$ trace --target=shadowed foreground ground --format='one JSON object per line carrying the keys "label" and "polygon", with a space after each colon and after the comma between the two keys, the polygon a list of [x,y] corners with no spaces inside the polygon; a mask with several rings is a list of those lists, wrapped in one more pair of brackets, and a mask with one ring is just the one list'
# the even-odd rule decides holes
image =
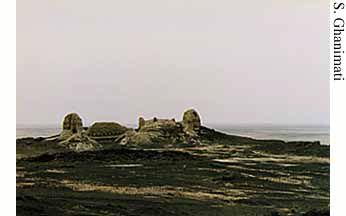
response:
{"label": "shadowed foreground ground", "polygon": [[123,147],[110,143],[104,144],[105,148],[99,151],[90,151],[78,153],[59,149],[54,142],[49,142],[39,139],[25,139],[17,140],[17,215],[179,215],[318,215],[329,215],[329,146],[321,146],[315,143],[286,143],[282,141],[262,141],[220,134],[217,138],[198,146],[179,145],[167,147],[158,145],[150,146],[129,146]]}

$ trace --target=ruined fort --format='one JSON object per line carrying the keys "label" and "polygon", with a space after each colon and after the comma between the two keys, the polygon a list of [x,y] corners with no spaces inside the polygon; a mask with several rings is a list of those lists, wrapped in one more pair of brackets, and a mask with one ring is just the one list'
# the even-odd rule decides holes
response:
{"label": "ruined fort", "polygon": [[82,118],[76,113],[69,113],[64,117],[62,125],[62,130],[58,138],[60,145],[77,151],[91,150],[99,148],[103,145],[99,143],[107,141],[124,145],[140,145],[157,143],[160,144],[164,143],[172,145],[173,144],[200,144],[199,135],[201,131],[201,119],[197,111],[193,109],[188,109],[183,113],[181,122],[174,119],[162,119],[155,117],[151,119],[138,118],[138,128],[129,128],[117,122],[95,122],[89,127],[83,126]]}

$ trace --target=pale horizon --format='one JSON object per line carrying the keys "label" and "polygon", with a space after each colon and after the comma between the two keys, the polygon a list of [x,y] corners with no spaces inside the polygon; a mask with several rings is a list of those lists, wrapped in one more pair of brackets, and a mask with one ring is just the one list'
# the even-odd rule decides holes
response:
{"label": "pale horizon", "polygon": [[313,125],[329,125],[329,62],[328,29],[329,21],[328,1],[278,1],[262,0],[254,2],[210,1],[187,1],[179,0],[168,2],[151,0],[134,2],[65,0],[55,1],[29,0],[17,0],[17,92],[16,119],[17,125],[58,125],[66,114],[72,112],[78,113],[87,126],[96,121],[114,121],[124,124],[137,124],[138,117],[142,116],[147,119],[152,117],[181,119],[184,110],[193,107],[198,111],[205,124],[231,124]]}

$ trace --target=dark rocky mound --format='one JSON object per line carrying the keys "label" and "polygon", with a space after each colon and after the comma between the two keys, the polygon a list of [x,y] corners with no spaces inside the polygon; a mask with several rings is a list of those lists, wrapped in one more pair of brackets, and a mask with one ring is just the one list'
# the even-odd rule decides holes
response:
{"label": "dark rocky mound", "polygon": [[119,123],[113,122],[97,122],[95,123],[87,129],[87,135],[93,137],[112,136],[116,136],[124,133],[129,130],[129,129],[124,126],[120,125]]}

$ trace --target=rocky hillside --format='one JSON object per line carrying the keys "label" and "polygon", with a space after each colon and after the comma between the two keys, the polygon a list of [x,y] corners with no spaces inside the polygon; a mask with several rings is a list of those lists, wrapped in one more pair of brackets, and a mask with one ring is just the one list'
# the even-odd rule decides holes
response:
{"label": "rocky hillside", "polygon": [[307,215],[329,215],[329,146],[323,146],[316,142],[287,142],[279,140],[261,140],[222,133],[203,126],[199,114],[194,110],[188,110],[183,115],[182,120],[153,118],[146,120],[140,117],[137,128],[127,128],[116,122],[104,123],[95,123],[90,127],[83,126],[81,118],[76,114],[69,114],[64,118],[62,130],[60,134],[44,138],[26,138],[17,140],[17,215],[24,215],[149,215]]}

